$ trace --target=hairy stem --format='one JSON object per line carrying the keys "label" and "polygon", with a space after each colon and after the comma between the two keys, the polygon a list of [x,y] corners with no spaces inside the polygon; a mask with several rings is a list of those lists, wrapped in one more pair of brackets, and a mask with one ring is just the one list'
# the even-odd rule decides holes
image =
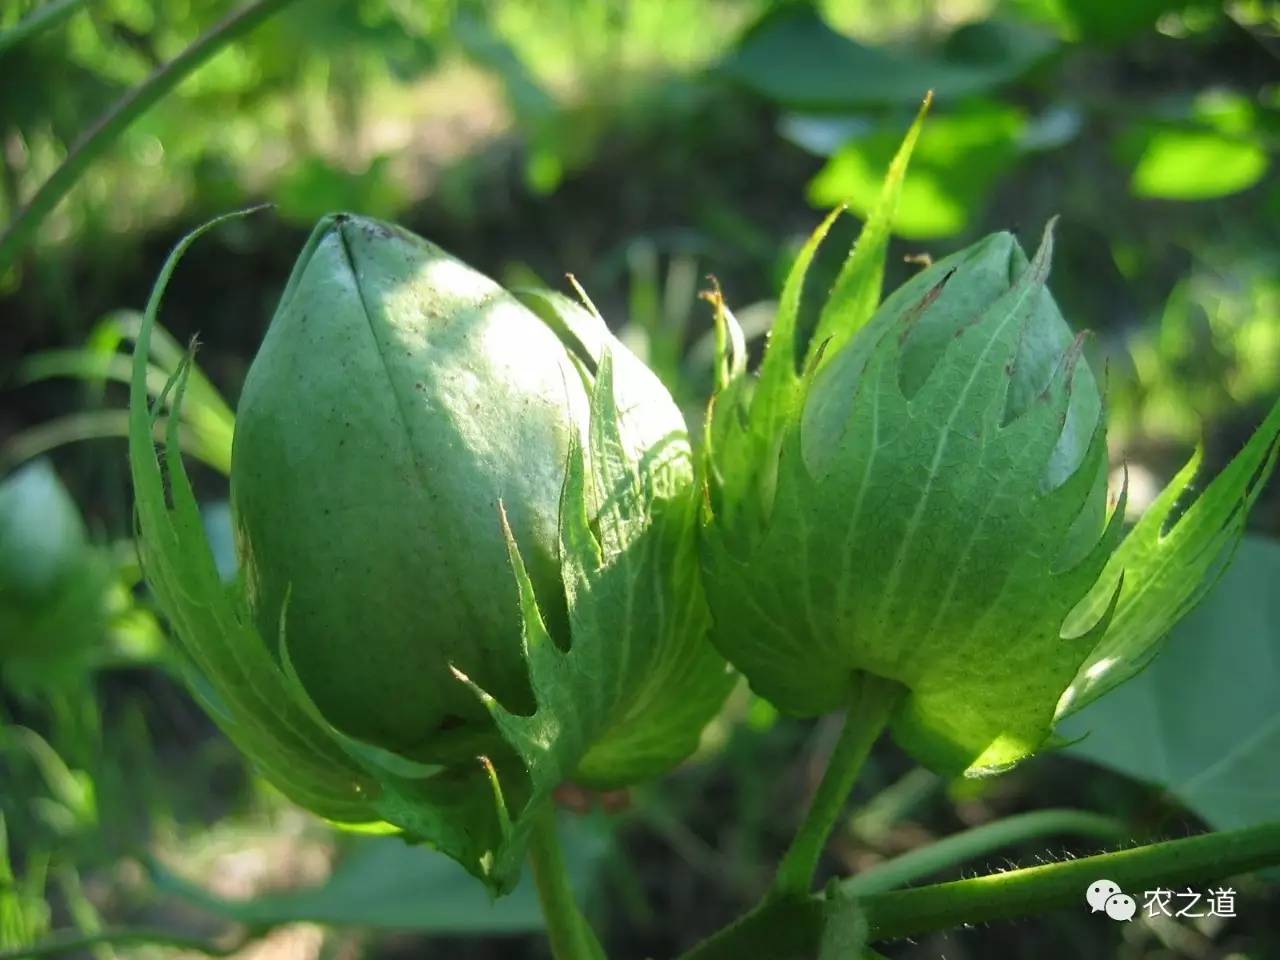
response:
{"label": "hairy stem", "polygon": [[1071,834],[1094,837],[1115,842],[1125,834],[1125,824],[1117,819],[1086,811],[1063,809],[1051,809],[1015,815],[952,835],[877,865],[842,883],[843,892],[861,896],[895,889],[1002,847],[1049,835]]}
{"label": "hairy stem", "polygon": [[[874,941],[899,939],[963,925],[1021,917],[1059,908],[1088,909],[1083,895],[1089,884],[1101,877],[1117,882],[1123,890],[1140,893],[1158,886],[1212,882],[1280,864],[1280,825],[1279,821],[1260,826],[1156,843],[1098,855],[980,877],[858,897]],[[685,954],[683,960],[780,960],[812,956],[821,940],[825,904],[823,897],[810,895],[770,900]]]}
{"label": "hairy stem", "polygon": [[884,940],[971,922],[999,920],[1066,906],[1084,906],[1084,889],[1101,876],[1114,881],[1123,889],[1140,892],[1152,886],[1212,881],[1280,863],[1280,821],[1261,826],[1156,843],[1089,857],[880,895],[865,900],[873,936]]}
{"label": "hairy stem", "polygon": [[775,898],[799,896],[809,891],[822,852],[874,742],[878,738],[903,692],[903,688],[894,682],[861,672],[855,677],[850,704],[840,736],[807,814],[778,869],[769,897]]}
{"label": "hairy stem", "polygon": [[530,841],[529,856],[554,960],[603,960],[604,953],[577,905],[570,882],[556,828],[555,807],[549,803],[535,818]]}

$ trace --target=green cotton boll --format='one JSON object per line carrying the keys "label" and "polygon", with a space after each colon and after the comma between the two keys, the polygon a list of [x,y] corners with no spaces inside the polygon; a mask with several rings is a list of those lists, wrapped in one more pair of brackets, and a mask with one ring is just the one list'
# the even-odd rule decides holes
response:
{"label": "green cotton boll", "polygon": [[[453,668],[517,715],[531,713],[535,706],[521,649],[520,607],[501,521],[504,509],[550,635],[563,648],[571,641],[558,557],[558,513],[571,445],[583,441],[588,420],[591,358],[567,331],[555,329],[486,277],[417,236],[373,220],[337,214],[321,222],[302,256],[249,373],[238,409],[232,466],[232,502],[247,595],[259,632],[268,643],[287,651],[289,662],[324,718],[348,735],[416,759],[452,763],[493,749],[496,734],[485,707]],[[640,424],[650,435],[679,429],[679,415],[663,393],[656,426]]]}
{"label": "green cotton boll", "polygon": [[321,219],[296,265],[241,395],[232,453],[231,500],[241,574],[229,589],[219,574],[181,454],[182,406],[191,364],[181,365],[165,391],[171,411],[158,457],[147,391],[149,344],[165,288],[188,246],[233,213],[189,233],[169,255],[143,315],[130,381],[130,454],[142,570],[193,667],[193,691],[238,748],[292,800],[338,823],[388,826],[453,858],[498,895],[519,879],[532,825],[563,782],[617,788],[658,776],[691,754],[735,679],[711,644],[697,549],[697,494],[688,439],[679,410],[656,376],[622,346],[595,312],[545,290],[512,294],[433,245],[391,225],[343,214]]}
{"label": "green cotton boll", "polygon": [[20,467],[0,482],[0,675],[24,666],[28,674],[52,676],[61,666],[74,673],[76,665],[103,642],[108,619],[112,569],[109,553],[91,543],[78,507],[48,461],[38,460]]}
{"label": "green cotton boll", "polygon": [[[805,403],[802,433],[805,461],[816,475],[824,472],[849,419],[860,377],[870,352],[890,327],[903,339],[900,361],[900,389],[906,398],[914,397],[942,357],[949,342],[1008,291],[1030,264],[1013,234],[1000,231],[927,267],[892,293],[850,346],[824,366]],[[1059,364],[1076,339],[1046,286],[1035,290],[1034,321],[1022,327],[1008,382],[1004,421],[1008,423],[1024,413],[1049,384]],[[1062,433],[1046,467],[1044,482],[1051,487],[1060,485],[1077,469],[1086,455],[1103,410],[1097,383],[1087,363],[1077,363]],[[1096,541],[1105,518],[1107,462],[1098,463],[1095,487],[1065,545],[1066,552],[1085,551]]]}
{"label": "green cotton boll", "polygon": [[21,467],[0,482],[0,596],[36,601],[54,592],[74,570],[80,557],[88,547],[88,536],[78,508],[48,461],[38,460]]}
{"label": "green cotton boll", "polygon": [[[1104,624],[1090,624],[1084,636],[1063,638],[1062,624],[1096,580],[1119,535],[1119,512],[1107,520],[1105,427],[1097,384],[1046,286],[1052,245],[1049,233],[1032,263],[1009,233],[998,233],[929,267],[884,300],[866,324],[828,356],[820,346],[802,378],[777,444],[776,477],[757,506],[720,512],[729,520],[704,528],[704,560],[717,646],[762,695],[787,712],[808,716],[847,705],[852,677],[862,671],[897,681],[907,690],[894,719],[895,736],[919,760],[944,771],[977,773],[1002,768],[1035,751],[1050,736],[1055,707]],[[746,429],[766,415],[751,407]]]}

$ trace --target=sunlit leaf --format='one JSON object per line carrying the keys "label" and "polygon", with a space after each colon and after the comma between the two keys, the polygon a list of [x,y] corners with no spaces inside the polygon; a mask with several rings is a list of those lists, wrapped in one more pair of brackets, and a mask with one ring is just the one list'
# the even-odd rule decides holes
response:
{"label": "sunlit leaf", "polygon": [[1109,625],[1058,705],[1059,718],[1074,713],[1139,672],[1159,652],[1161,642],[1175,623],[1195,606],[1226,567],[1242,535],[1248,514],[1280,457],[1280,404],[1279,400],[1242,450],[1179,516],[1175,511],[1189,496],[1200,469],[1201,450],[1176,475],[1122,542],[1089,594],[1072,613],[1064,626],[1064,635],[1072,636],[1094,624],[1120,590]]}
{"label": "sunlit leaf", "polygon": [[1280,592],[1280,542],[1260,537],[1245,537],[1237,552],[1236,560],[1200,606],[1175,628],[1159,657],[1129,683],[1070,718],[1059,729],[1065,737],[1084,737],[1066,751],[1167,789],[1219,830],[1271,821],[1280,807]]}
{"label": "sunlit leaf", "polygon": [[1246,189],[1260,180],[1270,165],[1270,158],[1264,147],[1254,141],[1210,130],[1167,128],[1155,131],[1151,134],[1132,174],[1131,187],[1137,196],[1179,200],[1201,200],[1226,196]]}

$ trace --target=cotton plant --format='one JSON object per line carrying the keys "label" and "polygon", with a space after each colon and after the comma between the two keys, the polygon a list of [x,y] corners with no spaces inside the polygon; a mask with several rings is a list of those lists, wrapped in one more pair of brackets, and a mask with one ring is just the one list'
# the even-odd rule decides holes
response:
{"label": "cotton plant", "polygon": [[[798,330],[809,267],[839,210],[821,224],[795,260],[759,371],[749,374],[741,330],[718,292],[716,387],[696,456],[677,408],[655,376],[616,339],[589,301],[543,291],[508,291],[431,243],[392,225],[344,213],[323,218],[304,247],[248,375],[237,412],[229,478],[240,573],[230,586],[219,578],[181,456],[181,416],[169,416],[158,455],[147,388],[149,341],[165,287],[185,250],[210,224],[180,242],[159,276],[139,334],[131,388],[130,449],[143,571],[189,657],[194,691],[231,739],[288,797],[336,824],[389,831],[451,857],[497,895],[509,891],[530,860],[557,958],[600,958],[604,952],[572,898],[556,842],[552,792],[566,782],[610,790],[657,778],[689,757],[738,676],[786,715],[846,711],[845,733],[769,893],[758,909],[693,949],[688,956],[857,956],[871,941],[1036,909],[1098,869],[1122,882],[1228,873],[1280,861],[1280,826],[1159,844],[1060,865],[1017,888],[1017,877],[983,887],[889,891],[852,880],[812,892],[819,855],[871,745],[885,727],[919,763],[948,775],[990,776],[1056,744],[1055,724],[1137,672],[1226,563],[1280,448],[1280,403],[1229,467],[1175,518],[1199,467],[1193,460],[1131,531],[1123,527],[1125,493],[1109,497],[1104,391],[1051,295],[1052,223],[1029,256],[1011,233],[997,233],[928,267],[880,302],[892,211],[922,118],[911,129],[885,181],[882,198],[818,309],[812,336]],[[182,366],[155,406],[180,412],[191,367]]]}

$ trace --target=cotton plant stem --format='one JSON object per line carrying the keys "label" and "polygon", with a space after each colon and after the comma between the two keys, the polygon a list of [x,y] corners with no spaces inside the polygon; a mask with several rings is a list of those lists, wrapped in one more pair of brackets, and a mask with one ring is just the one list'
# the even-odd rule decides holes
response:
{"label": "cotton plant stem", "polygon": [[1280,864],[1280,821],[1261,826],[1156,843],[1089,857],[878,895],[865,900],[873,936],[886,939],[973,922],[987,922],[1073,905],[1085,909],[1083,896],[1087,886],[1101,876],[1114,881],[1126,890],[1139,892],[1160,885],[1208,882]]}
{"label": "cotton plant stem", "polygon": [[[1280,864],[1280,825],[1279,821],[1261,826],[1156,843],[1103,854],[968,879],[858,897],[873,941],[900,939],[964,925],[1017,918],[1061,908],[1089,909],[1083,895],[1089,884],[1102,877],[1133,893],[1161,886],[1210,883]],[[769,901],[684,954],[683,960],[776,960],[813,956],[821,939],[826,902],[823,896],[810,895]]]}
{"label": "cotton plant stem", "polygon": [[604,960],[604,953],[577,905],[569,878],[557,832],[554,806],[548,803],[536,817],[533,825],[529,848],[530,862],[545,922],[547,934],[555,960]]}
{"label": "cotton plant stem", "polygon": [[1125,824],[1117,819],[1086,811],[1051,809],[1015,815],[952,835],[877,865],[842,883],[841,888],[846,893],[860,896],[892,890],[1001,848],[1040,837],[1066,834],[1093,837],[1113,842],[1120,840],[1126,832]]}
{"label": "cotton plant stem", "polygon": [[80,178],[94,160],[104,153],[134,121],[222,48],[250,32],[294,0],[256,0],[229,15],[171,60],[156,70],[141,84],[122,97],[83,134],[62,163],[14,218],[0,238],[0,275],[11,266],[29,243],[42,222]]}
{"label": "cotton plant stem", "polygon": [[0,31],[0,56],[42,32],[54,29],[85,5],[88,0],[49,0],[35,8],[31,13],[8,29]]}
{"label": "cotton plant stem", "polygon": [[878,738],[903,692],[903,687],[891,681],[860,672],[855,678],[844,726],[807,814],[778,869],[769,898],[795,897],[808,893],[821,855],[873,744]]}

